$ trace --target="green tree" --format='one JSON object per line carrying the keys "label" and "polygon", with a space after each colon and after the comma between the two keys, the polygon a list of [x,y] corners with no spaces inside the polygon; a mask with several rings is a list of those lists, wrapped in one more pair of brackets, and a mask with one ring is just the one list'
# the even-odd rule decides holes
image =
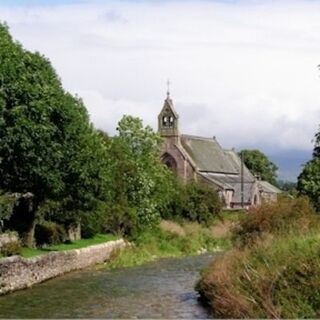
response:
{"label": "green tree", "polygon": [[61,201],[62,207],[67,208],[74,214],[78,214],[80,210],[92,210],[98,198],[104,194],[104,175],[103,156],[105,152],[101,139],[89,123],[88,114],[81,100],[65,92],[55,71],[48,60],[38,53],[33,53],[26,50],[18,43],[13,41],[6,26],[0,24],[0,154],[0,188],[7,192],[24,194],[31,193],[29,200],[19,211],[22,216],[18,219],[24,222],[21,231],[23,239],[28,246],[32,245],[35,226],[37,215],[41,213],[41,207],[51,201]]}
{"label": "green tree", "polygon": [[148,227],[157,223],[160,217],[160,210],[169,199],[169,195],[173,187],[171,183],[173,180],[171,172],[159,161],[159,153],[161,141],[159,134],[155,132],[148,126],[144,127],[140,119],[125,115],[119,123],[117,128],[119,135],[113,138],[110,144],[109,153],[109,175],[111,178],[109,187],[111,204],[109,207],[111,211],[108,225],[122,233],[131,233],[136,229]]}
{"label": "green tree", "polygon": [[183,183],[180,181],[176,181],[175,189],[171,194],[172,196],[170,201],[165,208],[162,213],[163,218],[168,219],[181,219],[200,223],[208,226],[219,214],[222,208],[222,202],[219,197],[217,191],[211,187],[203,183],[191,181],[187,183]]}
{"label": "green tree", "polygon": [[318,131],[315,135],[314,144],[313,157],[320,157],[320,127]]}
{"label": "green tree", "polygon": [[307,162],[298,178],[298,191],[302,194],[306,195],[310,198],[317,210],[320,210],[320,129],[315,135],[315,143],[313,153],[313,159]]}
{"label": "green tree", "polygon": [[271,162],[265,154],[258,150],[245,150],[247,149],[239,151],[239,157],[243,156],[244,160],[244,162],[247,167],[254,175],[259,177],[263,180],[265,180],[273,184],[276,184],[276,180],[278,167],[272,162]]}

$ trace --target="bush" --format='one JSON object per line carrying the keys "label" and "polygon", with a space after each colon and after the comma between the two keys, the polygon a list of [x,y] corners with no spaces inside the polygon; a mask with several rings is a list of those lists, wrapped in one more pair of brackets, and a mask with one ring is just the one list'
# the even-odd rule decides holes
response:
{"label": "bush", "polygon": [[81,237],[86,239],[91,238],[97,234],[102,233],[103,233],[103,226],[105,219],[105,212],[103,208],[99,208],[97,211],[89,213],[83,213],[81,217]]}
{"label": "bush", "polygon": [[113,204],[108,210],[104,222],[104,232],[110,232],[118,235],[125,236],[129,236],[134,234],[142,227],[139,223],[137,213],[135,208],[131,208],[125,205],[119,204]]}
{"label": "bush", "polygon": [[317,235],[305,237],[300,235],[277,239],[272,242],[264,242],[251,248],[247,248],[244,250],[234,249],[212,263],[202,276],[196,287],[197,290],[209,305],[217,318],[320,318],[320,243]]}
{"label": "bush", "polygon": [[265,203],[261,206],[250,209],[247,215],[239,222],[233,232],[233,239],[236,244],[242,246],[252,245],[258,241],[270,236],[270,234],[275,235],[279,235],[297,232],[302,233],[308,232],[312,228],[319,226],[319,219],[309,202],[308,198],[304,197],[300,197],[295,199],[285,198],[280,198],[278,202],[274,203]]}
{"label": "bush", "polygon": [[320,266],[319,217],[315,212],[306,198],[289,199],[283,198],[277,203],[265,203],[260,207],[253,209],[239,222],[239,226],[233,231],[236,244],[241,244],[213,262],[203,274],[196,288],[212,309],[216,317],[235,318],[318,318],[320,314]]}
{"label": "bush", "polygon": [[21,245],[20,241],[11,241],[13,242],[4,243],[0,249],[0,255],[5,257],[8,256],[19,255],[21,250]]}
{"label": "bush", "polygon": [[36,245],[39,246],[48,245],[59,244],[65,242],[67,239],[67,235],[65,229],[60,225],[53,222],[42,222],[41,224],[37,224],[35,229],[35,233]]}
{"label": "bush", "polygon": [[185,185],[179,184],[176,193],[166,209],[166,213],[162,214],[163,218],[182,219],[206,225],[209,225],[220,212],[222,208],[222,203],[216,191],[204,184],[194,182],[190,182]]}

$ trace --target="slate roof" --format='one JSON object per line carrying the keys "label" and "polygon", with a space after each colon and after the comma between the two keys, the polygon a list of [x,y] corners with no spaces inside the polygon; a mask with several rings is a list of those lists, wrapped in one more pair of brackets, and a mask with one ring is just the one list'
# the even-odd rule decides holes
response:
{"label": "slate roof", "polygon": [[281,193],[282,191],[280,189],[266,181],[259,181],[258,184],[259,190],[260,190],[267,193]]}
{"label": "slate roof", "polygon": [[[233,150],[224,150],[225,153],[236,169],[239,174],[241,173],[241,159],[237,153]],[[244,164],[244,179],[248,181],[252,181],[252,182],[256,181],[256,179],[247,167]]]}
{"label": "slate roof", "polygon": [[[238,174],[220,174],[214,173],[202,172],[201,175],[213,183],[226,189],[230,189],[234,191],[232,202],[237,203],[241,203],[241,176]],[[252,195],[255,187],[255,182],[249,177],[250,179],[244,175],[244,201],[249,203],[252,199]]]}
{"label": "slate roof", "polygon": [[181,135],[181,142],[183,147],[194,162],[200,172],[205,172],[228,173],[234,174],[238,173],[232,162],[218,143],[215,138],[206,138],[188,135]]}

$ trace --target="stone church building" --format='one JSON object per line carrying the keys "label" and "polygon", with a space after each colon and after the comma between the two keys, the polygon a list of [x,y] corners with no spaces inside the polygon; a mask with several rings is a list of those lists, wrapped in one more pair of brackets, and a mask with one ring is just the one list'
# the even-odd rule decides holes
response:
{"label": "stone church building", "polygon": [[242,203],[247,208],[251,206],[259,205],[264,199],[268,201],[276,201],[280,190],[266,181],[260,181],[254,177],[252,173],[241,162],[241,160],[234,150],[226,150],[221,147],[215,137],[209,138],[181,134],[179,130],[179,116],[175,110],[172,100],[168,92],[162,109],[158,117],[158,130],[164,140],[161,152],[161,159],[163,163],[185,181],[191,180],[202,181],[216,189],[225,203],[226,208],[233,209],[242,207]]}

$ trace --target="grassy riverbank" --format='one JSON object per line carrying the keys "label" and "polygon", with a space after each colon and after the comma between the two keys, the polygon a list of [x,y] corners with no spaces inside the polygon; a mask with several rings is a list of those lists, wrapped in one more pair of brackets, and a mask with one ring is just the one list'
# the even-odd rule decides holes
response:
{"label": "grassy riverbank", "polygon": [[228,318],[319,318],[320,314],[320,228],[319,217],[310,207],[307,201],[303,199],[296,200],[283,200],[276,204],[269,204],[250,212],[233,233],[234,247],[223,256],[214,261],[203,274],[197,286],[198,291],[211,308],[215,317]]}
{"label": "grassy riverbank", "polygon": [[106,264],[107,268],[114,268],[136,266],[159,258],[170,257],[174,257],[199,254],[208,251],[220,251],[225,250],[230,247],[231,243],[230,234],[230,229],[233,225],[239,214],[233,214],[227,213],[223,215],[223,220],[218,219],[209,227],[205,227],[197,223],[183,222],[179,223],[165,220],[156,228],[142,233],[132,239],[132,246],[126,250],[115,252],[110,262]]}

